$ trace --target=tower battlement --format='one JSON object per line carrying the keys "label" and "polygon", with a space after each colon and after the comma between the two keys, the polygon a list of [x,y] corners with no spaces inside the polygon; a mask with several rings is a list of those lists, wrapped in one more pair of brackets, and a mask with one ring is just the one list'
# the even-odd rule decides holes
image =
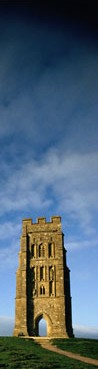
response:
{"label": "tower battlement", "polygon": [[53,216],[50,218],[50,222],[47,222],[46,217],[38,217],[36,223],[33,223],[33,221],[30,217],[30,219],[23,219],[22,224],[22,230],[23,234],[25,234],[29,232],[43,232],[47,231],[45,232],[53,231],[53,232],[58,230],[59,232],[62,231],[61,218],[60,216]]}
{"label": "tower battlement", "polygon": [[61,223],[61,217],[59,216],[53,216],[50,218],[50,222],[47,222],[46,217],[39,217],[38,216],[37,221],[38,222],[34,223],[33,222],[32,218],[24,218],[23,220],[23,224],[25,221],[25,223],[36,224],[40,224],[38,223],[42,224],[43,223],[44,224],[49,223],[47,224],[53,223],[57,223],[57,224]]}

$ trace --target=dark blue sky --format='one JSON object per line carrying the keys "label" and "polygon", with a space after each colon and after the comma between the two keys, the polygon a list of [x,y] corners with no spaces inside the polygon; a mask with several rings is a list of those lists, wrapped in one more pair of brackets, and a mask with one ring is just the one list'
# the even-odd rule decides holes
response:
{"label": "dark blue sky", "polygon": [[[23,217],[31,217],[35,221],[37,216],[44,216],[48,219],[53,215],[61,215],[65,237],[65,245],[68,251],[68,264],[71,270],[71,283],[73,302],[73,326],[83,326],[85,331],[87,326],[89,331],[97,326],[97,287],[98,231],[97,227],[98,215],[98,41],[97,18],[97,3],[93,2],[93,7],[89,3],[71,2],[64,7],[64,2],[59,2],[57,7],[53,2],[41,3],[31,4],[14,2],[14,6],[6,1],[6,5],[0,6],[0,149],[0,243],[1,263],[2,267],[0,271],[1,283],[1,297],[0,316],[5,317],[5,321],[14,316],[15,278],[15,272],[18,262],[19,238],[21,231],[21,222]],[[9,285],[6,291],[6,279]]]}

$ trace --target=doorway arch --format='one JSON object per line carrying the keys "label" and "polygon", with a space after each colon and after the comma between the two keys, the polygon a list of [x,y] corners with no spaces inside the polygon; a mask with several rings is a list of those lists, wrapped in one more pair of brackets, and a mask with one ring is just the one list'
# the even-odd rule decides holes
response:
{"label": "doorway arch", "polygon": [[50,318],[47,314],[42,313],[38,315],[35,319],[35,328],[36,336],[50,336],[51,334],[51,328],[52,322]]}
{"label": "doorway arch", "polygon": [[45,319],[43,318],[42,317],[39,321],[38,326],[38,333],[40,337],[44,337],[47,336],[47,323]]}

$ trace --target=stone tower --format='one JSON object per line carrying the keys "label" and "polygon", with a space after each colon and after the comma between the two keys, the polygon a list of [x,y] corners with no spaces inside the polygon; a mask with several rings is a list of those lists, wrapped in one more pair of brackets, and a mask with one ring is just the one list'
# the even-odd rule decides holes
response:
{"label": "stone tower", "polygon": [[39,332],[39,322],[43,317],[47,323],[47,337],[72,337],[73,335],[71,313],[70,281],[69,270],[66,264],[66,252],[64,248],[64,236],[62,232],[61,221],[61,217],[57,216],[52,216],[50,222],[46,222],[46,217],[38,218],[37,223],[33,223],[31,219],[24,219],[23,221],[21,241],[21,248],[19,254],[19,265],[16,277],[16,307],[15,322],[14,335],[17,336],[21,334],[28,336],[38,336]]}

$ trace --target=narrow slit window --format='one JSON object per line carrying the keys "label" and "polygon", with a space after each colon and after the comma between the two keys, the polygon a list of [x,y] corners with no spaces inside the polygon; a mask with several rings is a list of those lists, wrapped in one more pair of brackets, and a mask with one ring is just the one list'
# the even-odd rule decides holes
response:
{"label": "narrow slit window", "polygon": [[49,258],[52,257],[52,245],[53,244],[49,243],[48,248],[48,252]]}
{"label": "narrow slit window", "polygon": [[34,259],[35,255],[35,244],[32,244],[31,247],[31,257],[33,257]]}
{"label": "narrow slit window", "polygon": [[51,296],[53,293],[53,282],[51,280],[49,283],[49,295]]}
{"label": "narrow slit window", "polygon": [[50,281],[54,280],[54,268],[55,267],[51,266],[49,268],[49,279]]}
{"label": "narrow slit window", "polygon": [[35,267],[33,267],[32,270],[32,280],[35,281]]}
{"label": "narrow slit window", "polygon": [[43,280],[44,280],[44,266],[41,266],[40,269],[40,281]]}
{"label": "narrow slit window", "polygon": [[40,295],[45,295],[45,287],[42,285],[40,288]]}

